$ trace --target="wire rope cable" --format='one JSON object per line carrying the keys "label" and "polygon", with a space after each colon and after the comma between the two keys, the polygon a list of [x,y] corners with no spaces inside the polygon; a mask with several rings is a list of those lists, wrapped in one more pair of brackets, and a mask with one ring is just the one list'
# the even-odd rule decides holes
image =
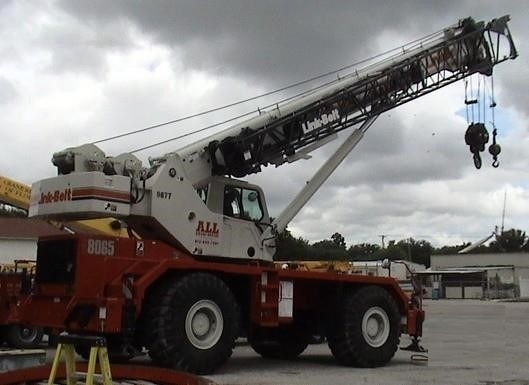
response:
{"label": "wire rope cable", "polygon": [[[387,56],[382,62],[391,60],[408,51],[419,47],[444,31],[446,29],[442,29],[405,44],[396,48],[391,49],[363,60],[347,65],[341,67],[307,79],[290,84],[286,86],[251,97],[206,110],[157,124],[111,136],[91,142],[93,144],[97,144],[122,138],[128,136],[148,131],[168,125],[177,123],[223,110],[253,101],[319,80],[363,64],[371,62],[382,57]],[[253,114],[256,110],[253,110],[215,124],[211,125],[168,139],[136,149],[132,153],[137,152],[202,132]],[[324,83],[314,88],[310,89],[264,107],[261,109],[265,109],[310,93],[327,86],[341,79],[338,74],[338,79]],[[369,65],[363,68],[367,69],[372,65]],[[353,74],[350,73],[345,76]]]}

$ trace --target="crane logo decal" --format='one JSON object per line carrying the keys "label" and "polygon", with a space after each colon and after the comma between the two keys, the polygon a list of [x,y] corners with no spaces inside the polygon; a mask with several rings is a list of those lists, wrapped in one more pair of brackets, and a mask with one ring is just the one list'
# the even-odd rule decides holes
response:
{"label": "crane logo decal", "polygon": [[[80,200],[93,199],[116,202],[123,203],[130,203],[130,196],[128,192],[116,191],[105,189],[89,187],[81,187],[79,188],[68,188],[48,191],[46,192],[42,192],[38,204],[51,204],[69,201],[75,201]],[[111,207],[117,207],[114,205],[107,204],[104,210],[117,211]]]}
{"label": "crane logo decal", "polygon": [[337,121],[340,119],[340,115],[338,109],[334,108],[330,113],[324,113],[319,116],[314,118],[313,120],[309,120],[301,124],[302,126],[303,133],[306,134],[318,129],[329,124]]}
{"label": "crane logo decal", "polygon": [[72,189],[68,188],[61,191],[59,190],[52,191],[54,192],[41,193],[41,197],[38,203],[39,204],[55,203],[72,200]]}

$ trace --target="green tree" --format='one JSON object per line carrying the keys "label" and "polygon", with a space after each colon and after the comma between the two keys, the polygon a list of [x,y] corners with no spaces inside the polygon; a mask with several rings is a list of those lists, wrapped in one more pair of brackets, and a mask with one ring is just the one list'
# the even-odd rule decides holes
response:
{"label": "green tree", "polygon": [[407,239],[399,241],[398,246],[406,251],[405,255],[407,260],[411,262],[422,264],[429,268],[430,264],[430,257],[434,249],[428,241],[424,240],[415,240],[412,238]]}
{"label": "green tree", "polygon": [[381,260],[385,259],[394,260],[403,260],[407,259],[407,255],[408,251],[407,247],[402,247],[402,241],[397,242],[394,240],[389,240],[387,248],[381,249],[376,258]]}
{"label": "green tree", "polygon": [[331,237],[331,239],[335,246],[337,248],[345,250],[346,248],[346,244],[345,239],[340,233],[336,232]]}
{"label": "green tree", "polygon": [[491,243],[490,247],[491,251],[508,252],[513,252],[520,251],[526,246],[527,240],[526,233],[521,230],[514,228],[503,232],[499,235],[496,236],[496,240]]}
{"label": "green tree", "polygon": [[397,241],[393,240],[389,241],[387,248],[382,248],[376,244],[363,243],[349,246],[348,255],[350,259],[359,261],[380,260],[387,258],[391,260],[403,260],[423,264],[428,267],[430,264],[430,257],[435,248],[427,241],[423,240],[415,240],[412,238]]}
{"label": "green tree", "polygon": [[347,259],[347,254],[345,240],[341,234],[336,232],[331,235],[331,238],[320,241],[313,243],[310,252],[310,259],[315,260],[343,260]]}
{"label": "green tree", "polygon": [[528,237],[525,242],[521,250],[521,251],[528,252],[529,252],[529,237]]}
{"label": "green tree", "polygon": [[309,253],[309,242],[300,237],[295,238],[287,228],[277,237],[277,250],[274,260],[305,260]]}
{"label": "green tree", "polygon": [[470,246],[472,244],[469,242],[465,242],[460,245],[442,246],[440,248],[436,248],[433,252],[434,254],[447,255],[457,254],[458,252],[466,247]]}
{"label": "green tree", "polygon": [[351,245],[347,252],[348,255],[351,260],[363,261],[374,260],[378,259],[381,250],[380,246],[376,244],[366,243],[360,243],[362,244]]}

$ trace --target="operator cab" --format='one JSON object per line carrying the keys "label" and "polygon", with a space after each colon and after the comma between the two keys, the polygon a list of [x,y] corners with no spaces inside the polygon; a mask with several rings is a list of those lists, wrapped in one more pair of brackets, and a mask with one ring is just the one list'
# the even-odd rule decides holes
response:
{"label": "operator cab", "polygon": [[266,205],[263,191],[259,186],[250,184],[244,181],[223,177],[211,177],[206,185],[195,188],[198,194],[211,211],[236,219],[269,224],[270,220]]}

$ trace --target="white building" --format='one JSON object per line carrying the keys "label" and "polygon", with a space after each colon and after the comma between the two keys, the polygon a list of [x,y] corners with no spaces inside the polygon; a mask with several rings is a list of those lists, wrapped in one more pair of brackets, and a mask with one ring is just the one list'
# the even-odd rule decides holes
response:
{"label": "white building", "polygon": [[42,220],[27,218],[6,218],[0,217],[0,266],[4,265],[12,265],[15,260],[36,260],[37,241],[39,236],[55,235],[64,234],[63,231]]}
{"label": "white building", "polygon": [[427,270],[418,273],[430,277],[430,292],[433,298],[496,298],[529,297],[529,253],[513,253],[466,254],[436,255],[431,255],[431,267]]}

